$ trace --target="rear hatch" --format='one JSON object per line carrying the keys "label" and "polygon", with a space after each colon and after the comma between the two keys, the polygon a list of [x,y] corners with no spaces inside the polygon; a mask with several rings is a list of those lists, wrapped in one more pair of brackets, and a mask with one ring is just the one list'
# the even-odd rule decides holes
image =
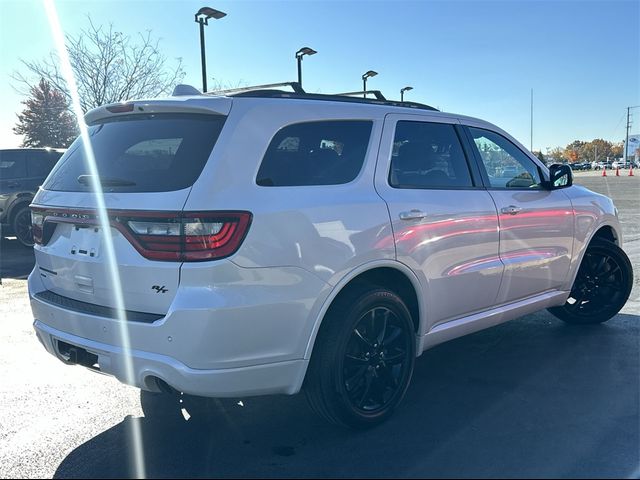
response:
{"label": "rear hatch", "polygon": [[[163,111],[145,104],[144,114],[132,114],[119,105],[114,116],[103,108],[100,115],[92,114],[93,120],[89,127],[90,140],[95,159],[95,170],[89,167],[91,160],[80,138],[75,141],[53,170],[36,196],[32,205],[37,268],[49,295],[59,299],[112,308],[117,306],[114,290],[121,287],[125,310],[165,315],[174,297],[179,283],[180,267],[185,258],[185,229],[194,234],[196,245],[191,247],[196,259],[209,259],[200,246],[212,236],[203,239],[204,234],[224,224],[224,220],[206,218],[206,214],[185,214],[182,210],[192,187],[210,156],[225,122],[226,116],[212,111],[205,113]],[[102,188],[109,226],[105,232],[99,224],[98,197],[92,188],[97,178]],[[106,235],[112,238],[120,281],[120,287],[110,273],[106,248]]]}

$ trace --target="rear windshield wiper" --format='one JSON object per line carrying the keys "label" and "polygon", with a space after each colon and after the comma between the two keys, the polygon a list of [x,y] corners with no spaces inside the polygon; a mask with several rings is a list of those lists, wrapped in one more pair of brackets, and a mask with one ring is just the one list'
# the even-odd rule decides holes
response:
{"label": "rear windshield wiper", "polygon": [[[104,177],[99,177],[100,184],[103,186],[135,186],[136,184],[135,182],[123,179]],[[76,178],[78,182],[84,185],[90,185],[93,175],[81,175]]]}

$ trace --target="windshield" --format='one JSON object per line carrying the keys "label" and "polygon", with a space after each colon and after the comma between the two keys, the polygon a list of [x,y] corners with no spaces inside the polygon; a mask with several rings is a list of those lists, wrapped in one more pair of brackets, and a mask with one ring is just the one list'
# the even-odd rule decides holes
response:
{"label": "windshield", "polygon": [[[219,115],[185,114],[154,114],[123,117],[88,127],[102,184],[111,191],[126,192],[153,192],[179,190],[191,186],[202,171],[224,124],[226,117]],[[91,190],[90,173],[81,140],[77,139],[62,158],[45,182],[43,188],[47,190],[80,192]]]}

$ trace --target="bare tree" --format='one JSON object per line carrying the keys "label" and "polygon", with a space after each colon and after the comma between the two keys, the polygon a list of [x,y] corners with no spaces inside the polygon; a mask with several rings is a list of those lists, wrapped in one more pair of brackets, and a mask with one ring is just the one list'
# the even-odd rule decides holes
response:
{"label": "bare tree", "polygon": [[[79,93],[81,106],[84,112],[96,107],[133,98],[144,98],[155,97],[170,93],[174,86],[182,80],[185,74],[182,67],[182,58],[177,58],[177,64],[172,67],[168,66],[166,57],[159,50],[159,40],[152,38],[150,30],[138,36],[136,42],[129,36],[114,30],[114,25],[96,26],[88,16],[88,26],[75,36],[67,36],[67,48]],[[65,79],[60,70],[60,61],[57,53],[53,51],[43,61],[31,61],[21,60],[29,73],[25,75],[19,72],[13,73],[13,79],[18,82],[17,90],[23,93],[30,90],[42,77],[56,89],[61,91],[70,102],[70,95]]]}

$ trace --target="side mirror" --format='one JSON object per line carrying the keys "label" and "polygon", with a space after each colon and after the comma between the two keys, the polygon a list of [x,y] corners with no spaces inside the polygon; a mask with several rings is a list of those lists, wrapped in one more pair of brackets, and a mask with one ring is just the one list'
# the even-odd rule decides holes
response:
{"label": "side mirror", "polygon": [[573,183],[573,174],[570,166],[563,164],[554,164],[549,167],[549,178],[548,188],[552,190],[555,189],[570,187]]}

